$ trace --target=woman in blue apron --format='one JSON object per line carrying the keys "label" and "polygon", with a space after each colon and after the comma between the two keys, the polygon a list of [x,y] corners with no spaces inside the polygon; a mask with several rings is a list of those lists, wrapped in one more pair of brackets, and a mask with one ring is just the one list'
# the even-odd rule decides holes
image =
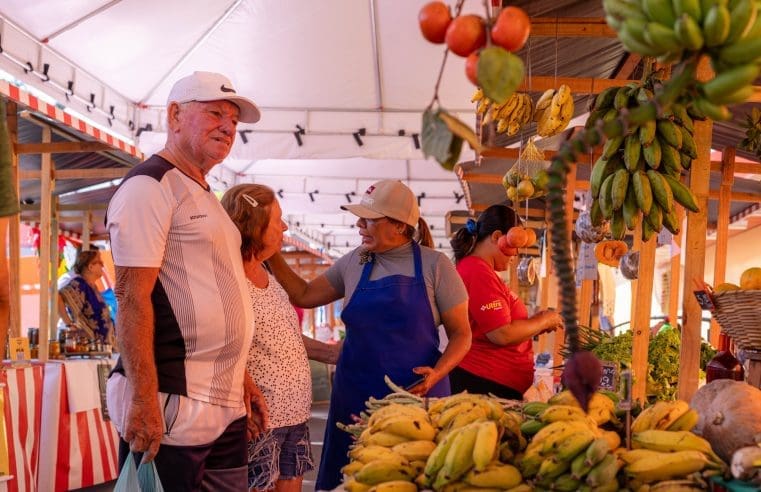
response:
{"label": "woman in blue apron", "polygon": [[[346,336],[336,370],[316,487],[317,490],[333,490],[343,479],[340,470],[348,461],[347,452],[352,440],[350,434],[338,429],[336,423],[352,423],[352,416],[360,413],[371,396],[381,398],[391,391],[384,381],[386,374],[399,386],[407,386],[421,379],[411,390],[415,395],[444,396],[450,393],[447,374],[464,357],[470,346],[470,330],[467,318],[467,293],[451,261],[443,254],[426,247],[432,243],[427,226],[420,217],[416,198],[410,189],[399,181],[383,180],[369,187],[359,204],[341,207],[359,216],[357,223],[363,246],[342,257],[321,276],[308,283],[298,277],[278,254],[269,262],[272,270],[295,304],[304,307],[315,307],[345,297],[342,319],[346,329]],[[438,324],[443,324],[449,341],[443,353],[439,352]],[[418,239],[423,246],[414,240],[416,225]]]}

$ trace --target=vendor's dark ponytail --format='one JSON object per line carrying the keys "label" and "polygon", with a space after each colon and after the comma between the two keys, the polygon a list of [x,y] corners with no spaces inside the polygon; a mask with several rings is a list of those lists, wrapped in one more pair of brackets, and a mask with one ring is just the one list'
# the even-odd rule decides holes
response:
{"label": "vendor's dark ponytail", "polygon": [[468,219],[466,225],[458,230],[454,235],[450,242],[454,255],[455,261],[458,262],[462,259],[470,254],[475,249],[476,245],[486,238],[490,237],[493,232],[498,230],[505,234],[508,229],[521,223],[520,218],[513,209],[505,205],[492,205],[485,210],[479,215],[478,220]]}

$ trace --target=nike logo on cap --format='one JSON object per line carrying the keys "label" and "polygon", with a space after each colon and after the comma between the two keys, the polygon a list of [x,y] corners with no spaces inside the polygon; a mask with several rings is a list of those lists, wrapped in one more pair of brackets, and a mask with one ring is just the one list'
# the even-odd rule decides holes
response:
{"label": "nike logo on cap", "polygon": [[234,89],[226,87],[223,83],[220,88],[220,89],[222,92],[231,93],[236,93],[236,91]]}

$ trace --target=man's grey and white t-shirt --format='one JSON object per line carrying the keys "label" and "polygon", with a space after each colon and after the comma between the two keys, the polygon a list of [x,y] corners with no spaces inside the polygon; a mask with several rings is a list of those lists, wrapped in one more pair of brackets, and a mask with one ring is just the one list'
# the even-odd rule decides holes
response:
{"label": "man's grey and white t-shirt", "polygon": [[[243,400],[243,382],[246,356],[253,334],[253,318],[240,253],[240,234],[212,191],[186,175],[159,156],[153,156],[129,172],[110,202],[107,217],[114,263],[121,267],[159,267],[159,275],[151,295],[155,321],[154,347],[160,393],[178,396],[163,398],[161,407],[172,414],[165,414],[167,436],[174,436],[177,445],[200,444],[214,440],[232,421],[245,415]],[[129,394],[129,389],[118,375],[124,372],[119,360],[109,383],[120,399]],[[120,417],[129,402],[114,400],[114,410],[109,399],[109,411],[113,417]],[[193,419],[187,425],[193,429],[190,436],[182,437],[179,427],[186,418]],[[118,427],[120,419],[113,418]]]}

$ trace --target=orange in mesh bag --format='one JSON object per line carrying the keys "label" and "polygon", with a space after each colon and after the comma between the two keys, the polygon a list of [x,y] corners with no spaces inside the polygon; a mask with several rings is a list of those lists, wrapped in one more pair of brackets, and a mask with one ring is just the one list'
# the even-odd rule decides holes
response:
{"label": "orange in mesh bag", "polygon": [[503,178],[502,184],[505,188],[508,199],[517,202],[521,200],[535,198],[542,196],[546,193],[547,183],[548,177],[547,172],[550,162],[544,159],[544,154],[533,142],[533,138],[529,138],[528,142],[515,163],[507,172]]}

